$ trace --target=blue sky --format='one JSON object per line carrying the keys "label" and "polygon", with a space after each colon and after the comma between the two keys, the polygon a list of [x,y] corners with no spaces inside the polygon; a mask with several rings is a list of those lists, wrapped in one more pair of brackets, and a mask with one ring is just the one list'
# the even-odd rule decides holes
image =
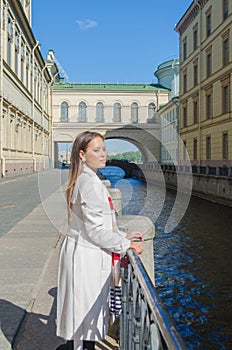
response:
{"label": "blue sky", "polygon": [[53,49],[58,60],[67,75],[69,82],[92,82],[147,83],[156,82],[154,75],[157,66],[165,61],[179,56],[178,33],[175,32],[174,27],[193,0],[165,0],[161,1],[151,0],[140,1],[136,0],[69,0],[63,1],[49,0],[32,0],[32,26],[35,37],[40,43],[43,56],[47,56],[48,49]]}
{"label": "blue sky", "polygon": [[[56,57],[66,74],[69,82],[118,83],[148,83],[157,82],[154,73],[159,64],[179,56],[179,40],[178,33],[174,30],[174,26],[180,19],[193,0],[165,0],[161,1],[153,0],[70,0],[63,1],[49,0],[32,0],[32,28],[36,39],[40,42],[42,55],[46,57],[49,49],[53,49]],[[115,140],[108,140],[106,144],[108,152],[123,152],[137,149],[131,143]]]}

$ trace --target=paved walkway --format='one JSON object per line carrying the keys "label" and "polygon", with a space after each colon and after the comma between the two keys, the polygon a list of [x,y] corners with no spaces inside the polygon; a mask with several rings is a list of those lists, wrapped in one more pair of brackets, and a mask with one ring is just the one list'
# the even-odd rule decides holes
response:
{"label": "paved walkway", "polygon": [[[44,200],[0,239],[0,350],[12,349],[14,343],[14,350],[55,350],[58,345],[65,342],[55,335],[56,299],[57,286],[56,282],[57,278],[57,266],[60,242],[59,237],[59,233],[63,227],[65,211],[64,188],[60,187],[59,189]],[[110,337],[106,341],[98,344],[97,349],[105,350],[118,348],[117,344]],[[42,198],[46,192],[46,186],[42,186]]]}

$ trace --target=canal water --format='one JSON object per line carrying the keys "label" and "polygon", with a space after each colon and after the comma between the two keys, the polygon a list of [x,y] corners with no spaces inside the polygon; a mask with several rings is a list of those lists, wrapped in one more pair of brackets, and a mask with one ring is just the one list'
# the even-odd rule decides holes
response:
{"label": "canal water", "polygon": [[157,185],[148,186],[139,180],[122,178],[124,174],[121,169],[114,167],[107,167],[100,170],[111,182],[113,187],[118,187],[122,191],[123,214],[144,215],[149,217],[154,222],[156,235],[154,241],[155,275],[155,283],[159,294],[177,330],[181,335],[188,349],[217,350],[232,349],[232,284],[231,273],[232,251],[232,208],[210,202],[196,197],[192,197],[185,214],[180,222],[173,231],[167,234],[164,229],[175,200],[175,191],[167,190],[163,201],[164,194]]}

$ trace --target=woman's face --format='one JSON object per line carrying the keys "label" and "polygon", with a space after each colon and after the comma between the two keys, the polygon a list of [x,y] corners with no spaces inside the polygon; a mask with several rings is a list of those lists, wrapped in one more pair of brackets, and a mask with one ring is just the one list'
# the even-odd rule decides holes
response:
{"label": "woman's face", "polygon": [[100,168],[105,167],[106,163],[106,154],[105,145],[103,139],[100,137],[96,136],[96,137],[92,139],[89,143],[85,152],[81,150],[79,154],[80,158],[84,158],[87,166],[96,172],[98,168]]}

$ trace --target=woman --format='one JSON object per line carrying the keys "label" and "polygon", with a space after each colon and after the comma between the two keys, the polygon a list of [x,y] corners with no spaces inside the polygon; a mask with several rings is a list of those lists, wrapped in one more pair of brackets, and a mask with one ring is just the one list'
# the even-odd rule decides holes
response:
{"label": "woman", "polygon": [[[94,349],[95,341],[105,338],[107,333],[108,315],[108,299],[111,273],[112,253],[125,253],[130,247],[138,254],[142,253],[143,249],[141,242],[132,242],[133,239],[141,239],[141,233],[133,232],[126,234],[114,227],[114,217],[112,217],[111,199],[106,188],[96,174],[98,168],[104,167],[106,163],[106,154],[103,136],[98,133],[86,131],[77,136],[74,142],[71,154],[71,167],[70,178],[67,190],[67,201],[69,213],[69,230],[63,241],[60,253],[58,280],[57,325],[57,335],[73,342],[67,342],[75,350]],[[65,349],[64,344],[57,349]]]}

